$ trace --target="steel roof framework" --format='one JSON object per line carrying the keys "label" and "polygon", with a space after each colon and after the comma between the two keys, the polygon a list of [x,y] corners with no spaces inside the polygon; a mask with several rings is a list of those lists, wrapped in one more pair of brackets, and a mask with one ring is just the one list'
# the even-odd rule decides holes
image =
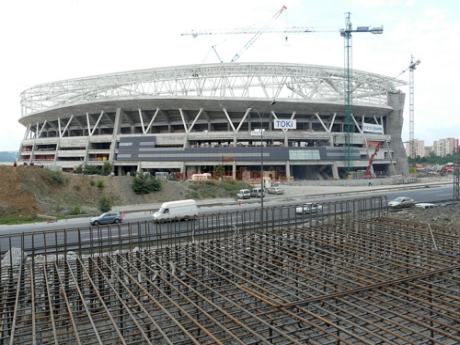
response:
{"label": "steel roof framework", "polygon": [[[69,105],[90,103],[98,101],[155,97],[208,97],[231,98],[261,98],[283,100],[295,99],[319,102],[343,102],[344,73],[342,68],[298,64],[264,63],[226,63],[222,64],[212,64],[192,65],[133,71],[60,81],[38,85],[21,93],[22,116]],[[353,82],[353,97],[356,104],[371,105],[385,105],[387,100],[386,93],[406,83],[397,79],[361,71],[354,71]]]}

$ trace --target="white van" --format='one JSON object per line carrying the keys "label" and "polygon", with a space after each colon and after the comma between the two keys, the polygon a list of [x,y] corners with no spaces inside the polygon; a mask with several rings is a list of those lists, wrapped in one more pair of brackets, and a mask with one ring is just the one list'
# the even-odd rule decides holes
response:
{"label": "white van", "polygon": [[178,219],[193,218],[198,215],[198,208],[195,200],[191,199],[182,200],[167,202],[163,203],[158,211],[153,214],[153,220],[167,220]]}

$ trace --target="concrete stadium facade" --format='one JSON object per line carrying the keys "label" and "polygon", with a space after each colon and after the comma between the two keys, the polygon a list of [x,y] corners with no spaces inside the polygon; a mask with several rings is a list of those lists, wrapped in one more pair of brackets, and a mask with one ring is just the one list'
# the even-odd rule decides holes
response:
{"label": "concrete stadium facade", "polygon": [[[61,81],[39,85],[25,91],[21,95],[22,114],[19,122],[27,128],[21,144],[18,162],[44,166],[56,166],[65,170],[71,170],[82,164],[101,165],[107,161],[113,165],[115,174],[123,174],[141,169],[153,172],[179,172],[187,176],[194,173],[211,172],[215,166],[222,165],[227,176],[238,179],[256,177],[260,170],[261,158],[264,162],[264,173],[277,179],[336,178],[344,177],[346,168],[351,166],[355,170],[365,170],[378,142],[380,147],[371,166],[375,174],[407,174],[406,154],[401,139],[403,116],[404,95],[398,88],[405,83],[393,78],[361,71],[353,71],[353,124],[351,162],[346,163],[344,123],[344,73],[342,68],[296,64],[270,63],[224,63],[168,67],[111,74]],[[296,129],[286,131],[275,129],[273,124],[275,119],[295,119],[297,125]]]}

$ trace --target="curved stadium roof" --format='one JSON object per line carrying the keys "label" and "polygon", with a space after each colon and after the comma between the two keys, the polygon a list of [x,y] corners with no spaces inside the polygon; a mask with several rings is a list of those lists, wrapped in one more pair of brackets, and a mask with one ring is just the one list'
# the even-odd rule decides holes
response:
{"label": "curved stadium roof", "polygon": [[[113,100],[164,97],[183,97],[236,98],[263,98],[281,100],[304,100],[310,102],[337,102],[342,100],[345,80],[343,68],[314,65],[279,63],[220,63],[166,67],[108,74],[41,84],[24,91],[21,95],[22,117],[66,106]],[[406,83],[397,79],[363,71],[353,70],[353,103],[359,105],[386,105],[386,93]]]}

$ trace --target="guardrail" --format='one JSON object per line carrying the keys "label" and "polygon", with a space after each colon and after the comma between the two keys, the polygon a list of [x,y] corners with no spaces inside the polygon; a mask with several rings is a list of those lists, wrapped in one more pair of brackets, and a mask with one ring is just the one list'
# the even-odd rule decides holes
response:
{"label": "guardrail", "polygon": [[307,228],[311,225],[340,222],[347,218],[366,217],[373,218],[382,216],[388,213],[386,196],[320,203],[315,207],[305,205],[310,203],[271,207],[265,207],[262,213],[260,207],[248,210],[238,210],[222,213],[206,214],[193,219],[181,220],[173,220],[160,223],[151,221],[140,221],[107,226],[89,227],[73,229],[50,230],[4,235],[0,235],[0,252],[2,259],[0,266],[0,275],[2,269],[21,263],[25,260],[53,261],[66,260],[70,257],[77,255],[103,255],[117,251],[130,250],[137,248],[160,248],[198,241],[203,241],[235,235],[248,232],[264,232],[289,227]]}

